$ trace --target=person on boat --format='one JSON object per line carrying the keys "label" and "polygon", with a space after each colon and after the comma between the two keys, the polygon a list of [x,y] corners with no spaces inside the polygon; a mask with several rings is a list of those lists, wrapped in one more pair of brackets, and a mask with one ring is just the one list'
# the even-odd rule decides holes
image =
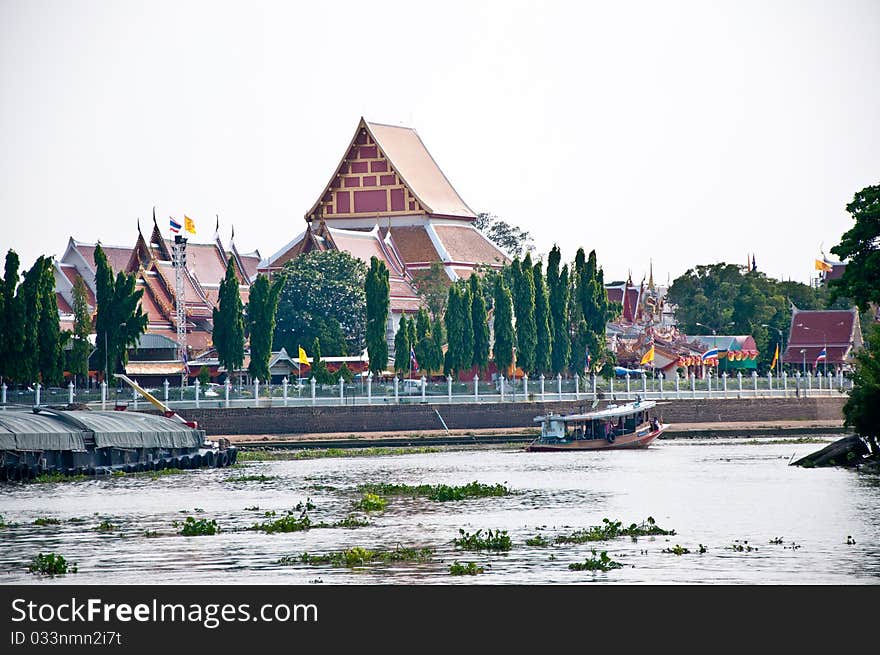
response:
{"label": "person on boat", "polygon": [[650,423],[652,431],[657,431],[659,428],[659,421],[657,417],[653,417],[650,419]]}

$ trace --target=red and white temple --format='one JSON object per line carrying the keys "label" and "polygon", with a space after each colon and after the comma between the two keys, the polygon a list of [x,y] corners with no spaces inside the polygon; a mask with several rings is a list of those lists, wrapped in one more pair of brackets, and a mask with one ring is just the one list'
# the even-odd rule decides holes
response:
{"label": "red and white temple", "polygon": [[364,121],[362,117],[343,157],[316,201],[305,215],[307,228],[260,265],[260,272],[277,273],[288,261],[301,254],[316,250],[338,249],[346,251],[369,264],[370,256],[377,256],[389,269],[391,281],[391,311],[393,317],[418,311],[421,302],[414,287],[419,273],[429,270],[434,262],[440,262],[450,281],[468,277],[480,266],[500,268],[511,259],[472,225],[477,216],[458,194],[437,164],[414,129]]}

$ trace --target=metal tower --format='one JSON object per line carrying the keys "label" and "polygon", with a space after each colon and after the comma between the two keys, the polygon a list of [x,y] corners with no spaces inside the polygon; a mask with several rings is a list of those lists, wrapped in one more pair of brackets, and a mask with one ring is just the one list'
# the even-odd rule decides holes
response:
{"label": "metal tower", "polygon": [[186,247],[187,239],[178,234],[175,238],[172,250],[172,263],[175,270],[175,276],[176,304],[175,309],[176,329],[179,357],[185,363],[187,359],[187,348],[185,302],[185,285],[184,280],[186,261]]}

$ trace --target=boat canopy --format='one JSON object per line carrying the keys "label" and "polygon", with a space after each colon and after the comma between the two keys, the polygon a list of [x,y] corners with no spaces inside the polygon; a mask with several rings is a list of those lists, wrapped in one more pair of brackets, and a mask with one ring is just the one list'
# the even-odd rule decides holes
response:
{"label": "boat canopy", "polygon": [[632,403],[618,406],[612,405],[602,410],[590,413],[580,414],[557,415],[553,414],[539,416],[534,419],[535,422],[542,422],[546,420],[559,420],[564,422],[614,419],[619,417],[631,415],[643,411],[648,410],[656,406],[656,401],[642,401],[644,402]]}

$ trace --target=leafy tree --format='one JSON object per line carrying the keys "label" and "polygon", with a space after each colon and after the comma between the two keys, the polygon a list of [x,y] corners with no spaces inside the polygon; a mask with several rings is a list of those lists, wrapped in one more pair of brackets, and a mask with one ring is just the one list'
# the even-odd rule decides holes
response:
{"label": "leafy tree", "polygon": [[550,327],[550,311],[548,293],[543,274],[542,262],[538,261],[533,266],[533,276],[535,291],[535,319],[537,335],[537,341],[535,353],[535,370],[541,372],[550,370],[552,349],[552,340],[553,336]]}
{"label": "leafy tree", "polygon": [[319,338],[314,338],[312,348],[312,361],[309,375],[309,379],[313,378],[317,384],[332,384],[334,380],[332,375],[327,368],[325,363],[321,360],[321,348]]}
{"label": "leafy tree", "polygon": [[493,290],[494,302],[494,334],[493,357],[499,372],[503,375],[508,375],[513,364],[514,331],[513,326],[513,303],[511,293],[505,284],[502,276],[497,276]]}
{"label": "leafy tree", "polygon": [[218,307],[213,309],[213,343],[217,353],[220,366],[225,367],[229,374],[241,369],[244,359],[244,332],[243,307],[239,290],[239,285],[235,270],[234,258],[230,255],[227,265],[224,279],[220,283]]}
{"label": "leafy tree", "polygon": [[70,360],[70,372],[83,383],[88,377],[88,360],[91,347],[88,338],[92,330],[92,319],[88,301],[88,294],[86,284],[82,277],[77,274],[73,287],[73,341]]}
{"label": "leafy tree", "polygon": [[840,243],[832,248],[831,252],[844,260],[848,261],[842,277],[831,281],[830,286],[832,299],[844,296],[852,298],[861,311],[867,310],[869,303],[880,304],[880,185],[867,186],[855,194],[853,200],[845,207],[855,221],[854,226],[842,236]]}
{"label": "leafy tree", "polygon": [[470,368],[473,357],[473,328],[470,303],[470,295],[466,287],[461,284],[454,284],[449,289],[445,317],[445,322],[448,346],[444,366],[448,374],[457,374]]}
{"label": "leafy tree", "polygon": [[445,342],[445,336],[443,328],[443,324],[439,316],[434,319],[432,325],[429,345],[430,361],[421,365],[431,371],[438,371],[444,366],[444,353],[442,347]]}
{"label": "leafy tree", "polygon": [[[605,363],[611,355],[607,350],[606,333],[606,326],[612,315],[613,311],[609,304],[603,271],[598,265],[595,251],[591,251],[586,263],[581,293],[582,312],[586,326],[584,345],[589,351],[591,358],[591,367]],[[586,351],[582,356],[586,365]]]}
{"label": "leafy tree", "polygon": [[55,289],[54,268],[51,258],[41,258],[37,261],[41,264],[38,290],[39,300],[39,312],[37,318],[37,337],[38,353],[37,364],[41,379],[46,384],[56,384],[61,381],[63,373],[63,355],[62,348],[70,333],[60,331],[59,314]]}
{"label": "leafy tree", "polygon": [[390,291],[389,272],[384,263],[374,256],[370,259],[370,269],[366,276],[365,288],[366,300],[366,339],[369,356],[369,369],[378,376],[388,365],[388,346],[386,335],[390,301]]}
{"label": "leafy tree", "polygon": [[470,291],[471,303],[471,319],[473,331],[473,350],[472,365],[481,371],[485,370],[488,365],[489,357],[489,329],[486,303],[483,291],[483,285],[478,275],[472,274],[468,282]]}
{"label": "leafy tree", "polygon": [[440,317],[444,314],[450,280],[441,262],[433,261],[428,271],[415,271],[414,276],[417,292],[433,318]]}
{"label": "leafy tree", "polygon": [[570,352],[570,339],[568,322],[569,304],[569,294],[568,265],[564,265],[560,272],[561,253],[558,247],[554,245],[549,254],[548,259],[547,280],[549,292],[550,318],[550,326],[553,334],[552,339],[551,369],[554,374],[563,373],[568,363]]}
{"label": "leafy tree", "polygon": [[492,213],[479,213],[473,225],[502,250],[512,257],[520,257],[534,250],[533,240],[529,232],[505,222]]}
{"label": "leafy tree", "polygon": [[20,298],[16,294],[19,283],[19,258],[16,252],[10,249],[6,256],[3,283],[0,292],[0,309],[0,372],[0,376],[8,381],[18,381],[20,376],[22,352],[24,344],[25,314]]}
{"label": "leafy tree", "polygon": [[343,362],[337,371],[333,375],[333,382],[337,384],[341,378],[345,383],[352,383],[354,379],[354,375],[345,362]]}
{"label": "leafy tree", "polygon": [[588,348],[587,335],[588,326],[584,316],[584,298],[586,291],[587,280],[586,265],[586,258],[583,248],[579,248],[576,253],[575,260],[571,269],[569,313],[568,323],[571,337],[571,343],[569,363],[569,369],[573,372],[584,371],[586,350]]}
{"label": "leafy tree", "polygon": [[250,288],[249,299],[246,315],[246,331],[250,339],[250,362],[248,366],[248,372],[254,378],[266,381],[270,380],[269,362],[271,357],[273,341],[276,323],[276,316],[283,279],[277,279],[271,284],[267,276],[260,274]]}
{"label": "leafy tree", "polygon": [[421,308],[418,313],[415,320],[415,341],[412,345],[415,355],[420,367],[424,371],[431,371],[433,342],[432,340],[430,320],[426,308]]}
{"label": "leafy tree", "polygon": [[19,306],[23,308],[24,318],[24,325],[22,349],[19,361],[20,367],[18,371],[19,381],[23,383],[37,380],[39,371],[39,338],[38,325],[42,302],[40,290],[44,259],[42,255],[27,272],[17,291],[16,295],[19,301]]}
{"label": "leafy tree", "polygon": [[299,256],[287,263],[279,276],[284,283],[279,299],[274,342],[279,347],[283,347],[289,352],[298,352],[299,345],[310,344],[317,338],[328,352],[335,355],[364,352],[366,306],[365,283],[367,269],[363,262],[342,250],[312,251]]}
{"label": "leafy tree", "polygon": [[202,387],[206,387],[210,382],[210,369],[206,366],[202,365],[199,371],[198,378],[199,382]]}
{"label": "leafy tree", "polygon": [[868,443],[872,456],[876,458],[880,457],[880,448],[877,443],[880,436],[880,325],[875,324],[871,326],[866,336],[864,348],[855,353],[853,371],[853,388],[843,409],[846,426],[851,427]]}
{"label": "leafy tree", "polygon": [[515,316],[516,340],[516,365],[528,374],[534,371],[537,342],[537,328],[535,320],[535,291],[532,266],[530,254],[520,261],[516,258],[511,266],[512,272],[513,286],[512,290]]}
{"label": "leafy tree", "polygon": [[96,351],[97,361],[102,362],[106,361],[110,374],[123,368],[128,360],[128,348],[135,346],[139,338],[146,330],[148,319],[139,305],[143,290],[136,290],[136,278],[120,270],[114,280],[109,263],[99,243],[94,250],[94,257],[96,268],[96,300],[97,304],[96,325]]}
{"label": "leafy tree", "polygon": [[395,335],[394,345],[395,349],[395,370],[400,373],[408,373],[410,366],[410,332],[408,326],[409,321],[404,314],[400,319],[398,329]]}

